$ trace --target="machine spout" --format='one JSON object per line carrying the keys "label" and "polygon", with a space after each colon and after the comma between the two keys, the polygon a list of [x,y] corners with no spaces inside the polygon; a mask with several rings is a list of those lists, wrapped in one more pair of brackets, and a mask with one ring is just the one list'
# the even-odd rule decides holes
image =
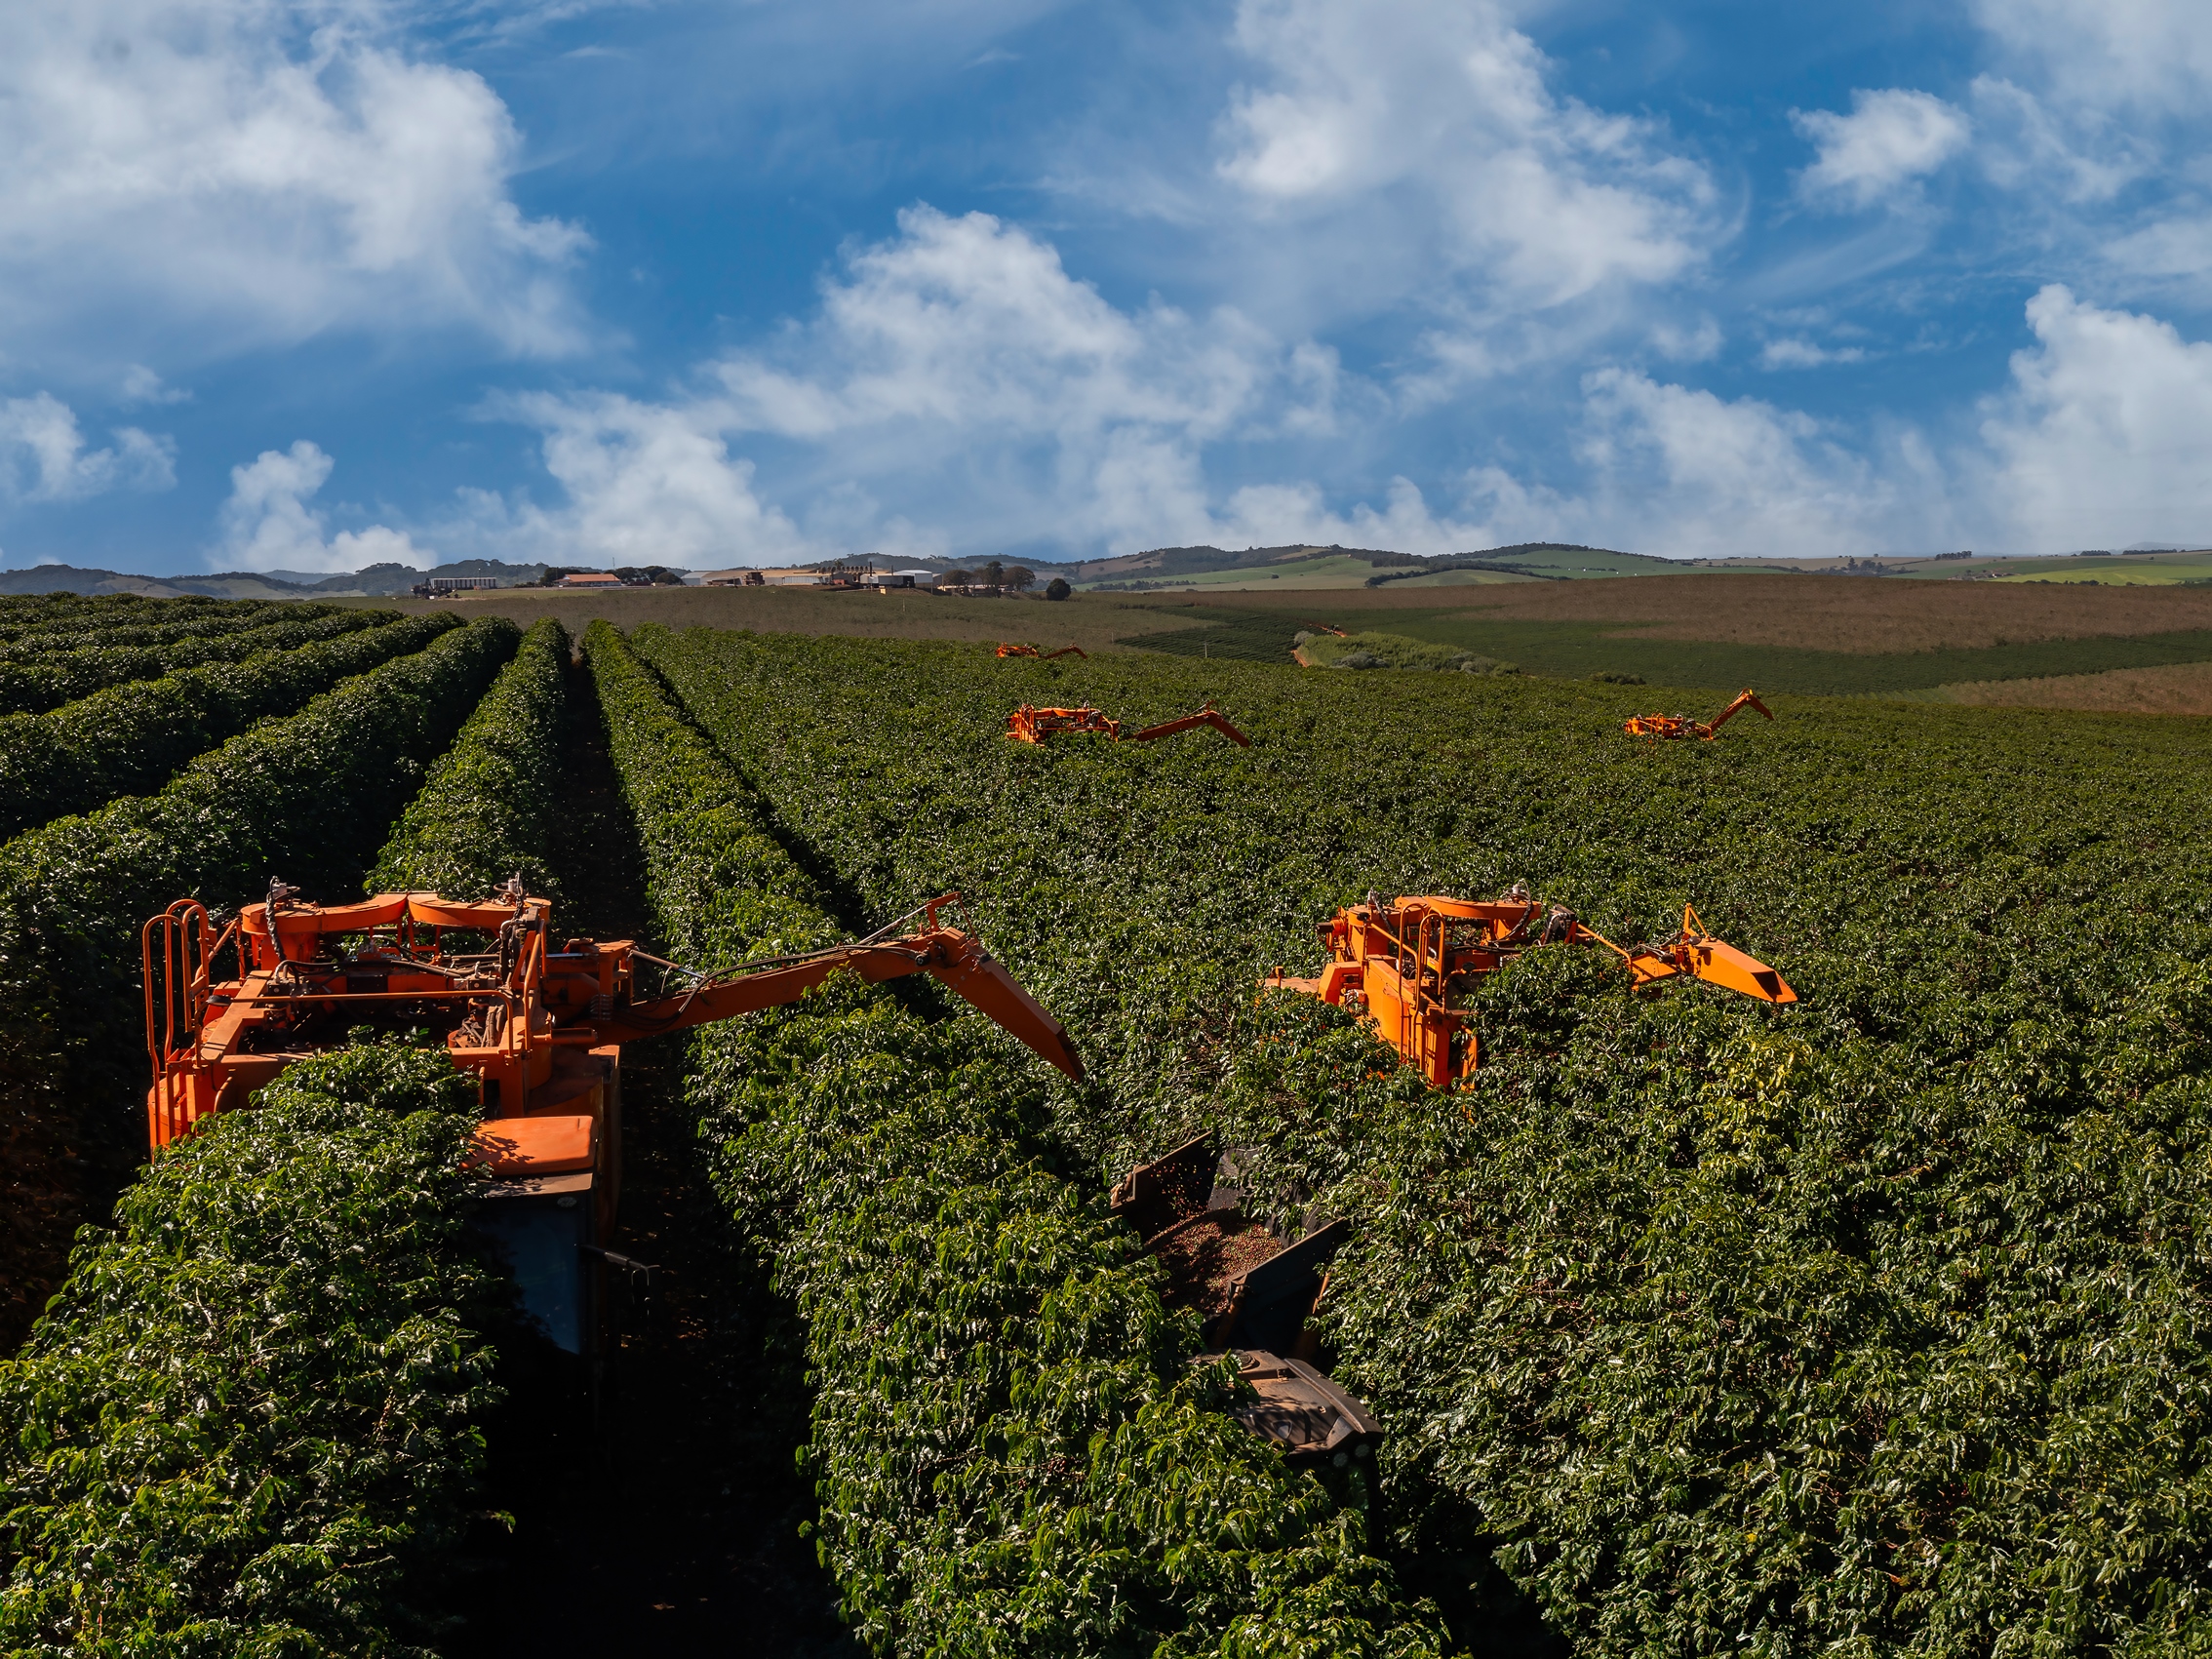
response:
{"label": "machine spout", "polygon": [[1685,906],[1682,928],[1676,939],[1658,947],[1643,947],[1627,954],[1630,968],[1639,983],[1685,973],[1754,999],[1780,1005],[1796,1004],[1797,996],[1775,969],[1709,933],[1691,907]]}
{"label": "machine spout", "polygon": [[973,937],[955,934],[961,943],[946,952],[946,960],[928,969],[965,1000],[1072,1080],[1081,1083],[1086,1072],[1063,1027]]}

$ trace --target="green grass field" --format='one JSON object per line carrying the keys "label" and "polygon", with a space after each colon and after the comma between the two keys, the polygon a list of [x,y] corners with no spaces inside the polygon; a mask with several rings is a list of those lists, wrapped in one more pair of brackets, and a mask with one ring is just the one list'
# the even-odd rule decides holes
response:
{"label": "green grass field", "polygon": [[[1295,560],[1268,569],[1248,568],[1137,577],[1126,576],[1077,584],[1080,591],[1129,591],[1132,580],[1145,584],[1138,591],[1264,591],[1272,589],[1361,589],[1379,570],[1365,559],[1341,554]],[[1488,580],[1505,581],[1515,578],[1490,573]],[[1464,573],[1478,577],[1485,573]]]}
{"label": "green grass field", "polygon": [[[1654,685],[1733,689],[1748,685],[1777,691],[1835,695],[1914,693],[1952,684],[2075,675],[2212,660],[2212,631],[2044,641],[2028,644],[1912,652],[1856,653],[1737,644],[1626,637],[1615,623],[1479,619],[1410,611],[1362,612],[1337,608],[1328,619],[1349,630],[1389,632],[1513,662],[1528,673],[1549,678],[1585,679],[1600,673],[1634,674]],[[1286,617],[1207,609],[1201,625],[1171,632],[1126,635],[1122,643],[1179,656],[1288,663],[1298,623]]]}

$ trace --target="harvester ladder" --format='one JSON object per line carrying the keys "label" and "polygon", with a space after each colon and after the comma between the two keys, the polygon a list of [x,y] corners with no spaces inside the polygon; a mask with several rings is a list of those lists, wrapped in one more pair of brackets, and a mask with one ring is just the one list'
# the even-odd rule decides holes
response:
{"label": "harvester ladder", "polygon": [[213,962],[231,930],[217,934],[205,907],[197,900],[181,899],[145,924],[140,943],[147,1044],[154,1085],[148,1098],[150,1144],[158,1150],[192,1128],[178,1072],[194,1061],[208,1007]]}

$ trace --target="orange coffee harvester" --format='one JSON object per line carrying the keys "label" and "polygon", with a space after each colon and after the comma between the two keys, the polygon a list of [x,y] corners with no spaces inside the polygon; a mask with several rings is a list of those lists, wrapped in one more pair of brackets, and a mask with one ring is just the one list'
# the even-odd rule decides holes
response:
{"label": "orange coffee harvester", "polygon": [[1076,708],[1039,707],[1025,703],[1008,716],[1007,738],[1030,744],[1042,744],[1057,733],[1085,733],[1102,735],[1113,741],[1147,742],[1208,725],[1240,746],[1250,747],[1250,740],[1209,702],[1199,712],[1124,734],[1122,723],[1087,705]]}
{"label": "orange coffee harvester", "polygon": [[1771,721],[1774,717],[1753,690],[1745,689],[1710,723],[1697,722],[1684,715],[1654,714],[1633,717],[1625,723],[1624,730],[1628,735],[1664,739],[1714,739],[1721,727],[1747,706]]}
{"label": "orange coffee harvester", "polygon": [[1355,1011],[1437,1088],[1454,1088],[1473,1076],[1479,1062],[1479,1042],[1461,1003],[1477,981],[1528,950],[1554,944],[1592,943],[1615,953],[1639,984],[1686,974],[1771,1004],[1793,1004],[1798,999],[1774,969],[1708,933],[1692,908],[1685,905],[1681,929],[1670,939],[1624,948],[1588,928],[1565,906],[1543,904],[1519,886],[1498,900],[1477,901],[1437,895],[1397,897],[1386,904],[1370,893],[1367,903],[1346,907],[1318,928],[1330,957],[1318,978],[1291,977],[1279,968],[1261,982],[1263,988],[1301,992]]}
{"label": "orange coffee harvester", "polygon": [[[597,1265],[612,1229],[619,1186],[621,1045],[791,1003],[842,970],[875,983],[924,971],[938,979],[1073,1080],[1084,1070],[1065,1031],[972,936],[939,920],[960,898],[948,893],[862,941],[704,972],[644,953],[632,940],[557,939],[549,900],[525,894],[518,878],[494,900],[464,904],[423,892],[382,893],[355,905],[306,903],[287,885],[272,882],[268,897],[220,928],[197,900],[179,900],[146,924],[142,936],[146,1028],[153,1082],[147,1096],[149,1142],[157,1154],[215,1114],[247,1105],[253,1092],[296,1060],[345,1046],[358,1024],[442,1029],[453,1064],[478,1079],[485,1118],[474,1133],[474,1158],[494,1180],[481,1220],[513,1264],[525,1306],[568,1352],[590,1352],[597,1336]],[[226,954],[235,971],[217,977]]]}

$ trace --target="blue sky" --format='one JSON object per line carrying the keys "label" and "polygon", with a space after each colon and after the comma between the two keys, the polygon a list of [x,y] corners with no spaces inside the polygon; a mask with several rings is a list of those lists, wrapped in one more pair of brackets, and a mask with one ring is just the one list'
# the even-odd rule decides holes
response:
{"label": "blue sky", "polygon": [[1176,543],[1332,542],[1435,553],[1549,537],[1673,555],[2065,550],[2212,539],[2212,9],[2195,0],[1971,0],[1955,5],[1332,3],[1328,0],[1085,6],[1015,0],[886,5],[464,0],[19,0],[0,38],[0,558],[140,570],[329,569],[475,556],[712,567],[859,552],[1075,557]]}

